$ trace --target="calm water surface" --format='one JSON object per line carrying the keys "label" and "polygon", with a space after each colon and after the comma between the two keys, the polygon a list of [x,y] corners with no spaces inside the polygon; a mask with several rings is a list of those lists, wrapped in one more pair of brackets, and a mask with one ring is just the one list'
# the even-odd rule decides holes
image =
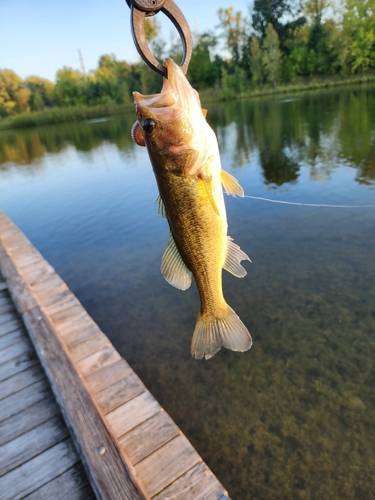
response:
{"label": "calm water surface", "polygon": [[[251,330],[255,343],[248,353],[219,352],[210,362],[192,360],[188,349],[200,303],[194,286],[184,293],[170,287],[160,273],[160,263],[168,238],[167,223],[156,212],[157,189],[145,149],[132,144],[129,132],[134,119],[131,115],[93,123],[73,124],[0,134],[0,208],[13,219],[54,267],[156,397],[183,430],[235,500],[260,499],[375,499],[375,208],[318,208],[276,204],[259,200],[226,198],[230,234],[254,262],[245,264],[249,274],[242,280],[224,274],[224,291],[228,302]],[[208,119],[218,136],[224,168],[237,177],[248,195],[293,202],[345,205],[375,205],[375,88],[362,87],[309,94],[209,106]]]}

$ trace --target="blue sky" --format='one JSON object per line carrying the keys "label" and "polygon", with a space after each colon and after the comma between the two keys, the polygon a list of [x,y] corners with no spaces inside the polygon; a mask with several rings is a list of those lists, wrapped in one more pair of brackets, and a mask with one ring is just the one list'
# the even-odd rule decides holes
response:
{"label": "blue sky", "polygon": [[[130,34],[130,12],[125,0],[0,0],[0,17],[1,21],[0,36],[0,69],[13,69],[22,79],[34,74],[55,81],[56,71],[66,65],[76,69],[80,68],[78,49],[82,52],[86,71],[96,68],[99,57],[104,54],[115,54],[118,59],[134,62],[139,59]],[[187,19],[192,31],[197,27],[200,33],[213,28],[218,24],[217,9],[232,6],[248,17],[250,0],[191,0],[187,1],[175,0]],[[173,26],[162,13],[157,18],[162,22],[163,29],[162,36],[168,41]]]}

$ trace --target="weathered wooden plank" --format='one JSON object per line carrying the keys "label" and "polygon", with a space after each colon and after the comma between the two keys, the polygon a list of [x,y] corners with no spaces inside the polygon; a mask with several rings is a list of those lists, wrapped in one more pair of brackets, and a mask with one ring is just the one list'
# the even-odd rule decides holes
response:
{"label": "weathered wooden plank", "polygon": [[160,447],[181,433],[179,429],[173,421],[165,411],[161,410],[153,416],[147,420],[120,437],[119,441],[125,452],[134,466],[140,461]]}
{"label": "weathered wooden plank", "polygon": [[24,329],[19,329],[12,332],[2,336],[0,336],[0,350],[11,345],[16,343],[20,340],[22,340],[26,337],[26,333]]}
{"label": "weathered wooden plank", "polygon": [[85,378],[85,380],[90,389],[91,393],[95,394],[99,392],[108,388],[118,380],[121,378],[126,378],[130,373],[134,373],[128,363],[122,358],[122,359],[114,363],[109,367],[105,367],[91,374]]}
{"label": "weathered wooden plank", "polygon": [[29,240],[21,245],[16,245],[11,242],[7,241],[7,246],[11,253],[15,261],[19,264],[21,260],[26,258],[30,260],[31,256],[35,260],[36,257],[43,258],[40,253]]}
{"label": "weathered wooden plank", "polygon": [[82,359],[107,346],[111,345],[111,344],[107,336],[102,333],[99,333],[93,337],[70,348],[69,351],[72,359],[76,362]]}
{"label": "weathered wooden plank", "polygon": [[100,328],[98,326],[92,319],[88,314],[87,314],[72,318],[61,324],[56,327],[59,333],[68,347],[71,347],[96,335],[101,332]]}
{"label": "weathered wooden plank", "polygon": [[2,290],[4,291],[0,291],[0,306],[2,306],[5,304],[12,303],[12,302],[10,298],[9,294],[7,290]]}
{"label": "weathered wooden plank", "polygon": [[39,425],[50,418],[55,415],[60,414],[60,409],[51,393],[51,396],[39,401],[26,409],[0,422],[0,446],[16,438],[25,432]]}
{"label": "weathered wooden plank", "polygon": [[0,257],[2,273],[7,280],[8,286],[15,304],[19,312],[22,312],[37,305],[36,301],[24,279],[19,273],[15,264],[10,256],[0,244]]}
{"label": "weathered wooden plank", "polygon": [[12,441],[0,447],[0,476],[2,476],[63,440],[69,436],[69,432],[61,416],[55,416],[31,430],[21,435]]}
{"label": "weathered wooden plank", "polygon": [[55,302],[47,304],[43,304],[44,308],[51,317],[55,318],[59,312],[60,313],[64,312],[69,309],[69,314],[71,314],[72,307],[73,308],[80,305],[79,309],[81,312],[83,308],[77,298],[71,293],[66,295],[59,300]]}
{"label": "weathered wooden plank", "polygon": [[91,497],[95,500],[97,498],[93,496],[93,492],[81,463],[74,466],[59,476],[44,485],[34,492],[24,498],[24,500],[85,500]]}
{"label": "weathered wooden plank", "polygon": [[0,400],[24,388],[45,377],[45,374],[39,363],[37,363],[29,368],[7,379],[0,382]]}
{"label": "weathered wooden plank", "polygon": [[41,300],[51,295],[51,294],[60,293],[63,291],[67,290],[71,293],[64,281],[60,277],[59,275],[54,272],[49,274],[45,275],[43,279],[41,279],[32,286],[33,291],[34,291],[40,300]]}
{"label": "weathered wooden plank", "polygon": [[48,382],[46,378],[44,378],[7,397],[3,399],[0,408],[0,422],[19,412],[45,398],[51,394],[51,390]]}
{"label": "weathered wooden plank", "polygon": [[106,415],[108,421],[117,437],[122,435],[149,418],[162,409],[159,404],[153,397],[150,392],[147,391],[143,393],[117,408]]}
{"label": "weathered wooden plank", "polygon": [[20,251],[19,249],[15,251],[11,250],[11,254],[17,266],[22,270],[22,269],[32,265],[39,264],[43,260],[44,260],[40,253],[32,246],[28,248],[23,247]]}
{"label": "weathered wooden plank", "polygon": [[18,318],[10,321],[2,325],[0,325],[0,336],[5,335],[17,329],[19,329],[23,327],[23,323],[19,317]]}
{"label": "weathered wooden plank", "polygon": [[121,359],[121,357],[117,350],[111,345],[110,346],[106,346],[77,362],[75,365],[84,378],[85,377],[92,373],[101,368],[109,365]]}
{"label": "weathered wooden plank", "polygon": [[4,380],[24,370],[37,363],[38,363],[38,359],[34,349],[32,348],[27,352],[8,361],[4,363],[0,364],[0,381]]}
{"label": "weathered wooden plank", "polygon": [[0,352],[0,364],[4,363],[29,351],[33,349],[32,344],[25,334],[25,337],[20,341],[12,345],[3,348]]}
{"label": "weathered wooden plank", "polygon": [[170,485],[154,497],[153,500],[186,500],[207,499],[209,495],[214,495],[213,498],[220,499],[226,494],[225,488],[220,483],[214,475],[203,462],[200,462],[190,469],[184,474]]}
{"label": "weathered wooden plank", "polygon": [[17,227],[12,222],[7,229],[1,229],[1,239],[3,246],[4,246],[11,250],[11,249],[28,243],[29,241],[25,235]]}
{"label": "weathered wooden plank", "polygon": [[54,478],[58,476],[76,464],[79,460],[71,438],[69,438],[57,444],[43,453],[35,457],[19,467],[9,472],[0,478],[0,490],[2,493],[2,500],[19,500]]}
{"label": "weathered wooden plank", "polygon": [[101,409],[105,414],[126,402],[136,396],[146,391],[146,388],[139,378],[124,359],[120,360],[89,375],[86,380],[91,392],[94,396],[97,403]]}
{"label": "weathered wooden plank", "polygon": [[35,248],[25,235],[24,236],[23,234],[24,238],[20,238],[20,233],[15,232],[15,238],[11,237],[8,237],[6,242],[6,246],[9,251],[13,254],[18,252],[27,251],[28,249],[32,250],[36,250]]}
{"label": "weathered wooden plank", "polygon": [[179,435],[138,463],[135,467],[145,486],[151,497],[157,494],[195,465],[202,460],[195,450],[184,435]]}
{"label": "weathered wooden plank", "polygon": [[72,363],[67,350],[59,339],[58,335],[53,326],[40,308],[37,307],[24,313],[24,320],[52,386],[65,418],[85,465],[92,486],[97,496],[103,499],[114,500],[126,498],[137,500],[143,500],[149,497],[134,471],[132,466],[111,433],[110,429],[105,425],[101,414],[90,395],[84,383]]}
{"label": "weathered wooden plank", "polygon": [[9,299],[8,301],[3,303],[4,304],[0,304],[0,315],[2,315],[6,313],[8,313],[13,310],[14,310],[14,305]]}
{"label": "weathered wooden plank", "polygon": [[54,325],[58,326],[59,324],[71,319],[75,317],[78,317],[87,315],[87,313],[83,307],[80,303],[71,306],[67,308],[50,315],[51,318],[54,324]]}
{"label": "weathered wooden plank", "polygon": [[45,307],[47,307],[58,302],[71,294],[71,291],[66,287],[65,289],[63,286],[59,286],[59,287],[53,290],[51,290],[49,294],[45,293],[42,299],[40,296],[36,294],[41,304]]}
{"label": "weathered wooden plank", "polygon": [[217,490],[219,491],[213,491],[209,494],[206,496],[207,500],[231,500],[227,493],[224,494],[220,496],[220,489]]}
{"label": "weathered wooden plank", "polygon": [[10,297],[3,297],[5,298],[0,298],[0,314],[3,314],[7,312],[11,309],[14,309],[14,305]]}
{"label": "weathered wooden plank", "polygon": [[31,269],[27,269],[25,274],[25,268],[23,271],[27,278],[27,281],[32,288],[36,283],[38,283],[42,280],[47,278],[50,274],[55,274],[54,268],[46,262],[35,267],[35,266]]}
{"label": "weathered wooden plank", "polygon": [[5,313],[0,316],[0,325],[6,324],[7,322],[12,321],[18,318],[19,317],[15,310],[13,308],[13,311]]}

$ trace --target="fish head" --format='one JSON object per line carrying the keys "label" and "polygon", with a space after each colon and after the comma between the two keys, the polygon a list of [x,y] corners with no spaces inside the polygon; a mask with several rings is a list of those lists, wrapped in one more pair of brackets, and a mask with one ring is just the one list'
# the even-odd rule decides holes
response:
{"label": "fish head", "polygon": [[205,117],[205,113],[202,109],[198,93],[190,84],[180,67],[171,59],[166,59],[164,65],[167,70],[168,78],[163,78],[163,86],[160,93],[151,95],[143,95],[137,92],[133,92],[137,114],[137,119],[142,131],[143,136],[154,170],[174,170],[179,175],[193,176],[198,174],[201,167],[212,152],[212,148],[217,148],[216,136],[207,123]]}

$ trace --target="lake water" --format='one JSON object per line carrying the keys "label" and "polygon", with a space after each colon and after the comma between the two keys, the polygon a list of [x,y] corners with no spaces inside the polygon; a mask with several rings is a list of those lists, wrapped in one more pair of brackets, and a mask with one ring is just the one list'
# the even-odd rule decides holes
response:
{"label": "lake water", "polygon": [[375,87],[360,87],[242,102],[209,105],[208,120],[218,135],[223,167],[238,179],[247,195],[294,203],[363,206],[359,208],[314,207],[271,203],[267,201],[226,197],[230,235],[253,260],[245,265],[249,273],[242,281],[224,272],[223,288],[227,300],[251,331],[255,343],[250,351],[240,354],[222,350],[210,361],[197,361],[190,358],[190,342],[200,304],[195,288],[182,293],[167,284],[160,273],[160,263],[168,238],[168,224],[156,211],[157,188],[145,149],[134,145],[129,135],[135,116],[131,115],[79,124],[69,124],[0,134],[0,207],[25,233],[58,272],[107,335],[184,432],[235,500],[314,499],[375,499]]}

